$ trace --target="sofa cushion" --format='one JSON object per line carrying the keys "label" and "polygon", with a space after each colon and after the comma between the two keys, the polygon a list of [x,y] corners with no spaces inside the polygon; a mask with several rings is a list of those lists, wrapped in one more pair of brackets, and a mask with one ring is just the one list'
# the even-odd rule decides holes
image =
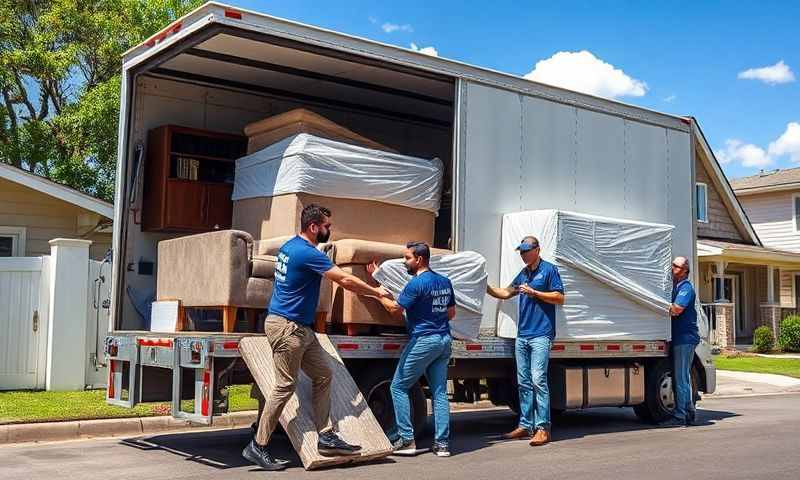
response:
{"label": "sofa cushion", "polygon": [[270,279],[274,278],[275,266],[277,259],[277,257],[270,255],[254,255],[252,261],[251,276],[257,278]]}
{"label": "sofa cushion", "polygon": [[[373,261],[382,262],[386,260],[397,258],[402,258],[406,249],[405,244],[398,244],[352,239],[346,239],[333,242],[334,253],[333,260],[336,265],[367,264]],[[431,248],[431,255],[447,254],[452,252],[447,250]]]}

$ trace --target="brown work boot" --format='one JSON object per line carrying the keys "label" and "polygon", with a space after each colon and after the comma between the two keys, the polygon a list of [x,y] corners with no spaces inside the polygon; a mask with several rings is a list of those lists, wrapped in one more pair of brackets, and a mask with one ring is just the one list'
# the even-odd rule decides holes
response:
{"label": "brown work boot", "polygon": [[550,442],[551,437],[549,431],[543,428],[538,428],[529,443],[532,446],[539,446],[544,445]]}
{"label": "brown work boot", "polygon": [[530,437],[531,433],[530,431],[522,427],[516,427],[513,431],[503,434],[501,438],[508,440],[517,440],[526,439]]}

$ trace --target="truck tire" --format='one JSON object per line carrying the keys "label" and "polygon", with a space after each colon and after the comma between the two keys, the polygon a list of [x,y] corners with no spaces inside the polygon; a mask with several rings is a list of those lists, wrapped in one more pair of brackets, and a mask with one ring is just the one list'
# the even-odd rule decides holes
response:
{"label": "truck tire", "polygon": [[[672,359],[666,358],[655,363],[646,371],[645,388],[645,400],[642,404],[634,406],[634,411],[638,418],[646,423],[657,424],[669,418],[674,410],[674,396],[672,382]],[[698,397],[696,394],[698,382],[696,369],[691,368],[692,395],[692,400],[695,404]]]}
{"label": "truck tire", "polygon": [[[390,368],[374,368],[368,369],[358,376],[356,382],[366,401],[385,433],[390,434],[395,428],[396,422],[390,388],[391,381],[394,373],[394,366]],[[409,394],[411,407],[411,418],[416,438],[421,435],[425,427],[428,415],[426,399],[421,385],[418,381],[410,390]]]}

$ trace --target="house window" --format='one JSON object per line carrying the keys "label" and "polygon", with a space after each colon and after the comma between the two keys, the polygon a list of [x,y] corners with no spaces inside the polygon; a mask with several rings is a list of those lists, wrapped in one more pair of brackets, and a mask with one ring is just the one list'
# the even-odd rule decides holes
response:
{"label": "house window", "polygon": [[697,219],[699,222],[708,223],[708,212],[707,189],[707,185],[704,183],[696,183],[696,205]]}
{"label": "house window", "polygon": [[800,232],[800,195],[794,195],[793,198],[793,211],[794,227],[795,233]]}
{"label": "house window", "polygon": [[23,227],[6,227],[0,226],[0,257],[5,257],[24,256],[25,252],[26,234],[26,229]]}

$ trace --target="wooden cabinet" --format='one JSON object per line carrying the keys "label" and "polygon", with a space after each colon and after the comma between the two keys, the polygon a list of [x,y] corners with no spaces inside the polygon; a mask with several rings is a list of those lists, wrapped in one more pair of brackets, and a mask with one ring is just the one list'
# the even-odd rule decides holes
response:
{"label": "wooden cabinet", "polygon": [[203,232],[218,229],[227,229],[231,227],[233,181],[236,159],[244,155],[246,151],[246,137],[175,126],[163,126],[150,131],[148,135],[146,172],[144,190],[143,217],[143,230],[167,232]]}

